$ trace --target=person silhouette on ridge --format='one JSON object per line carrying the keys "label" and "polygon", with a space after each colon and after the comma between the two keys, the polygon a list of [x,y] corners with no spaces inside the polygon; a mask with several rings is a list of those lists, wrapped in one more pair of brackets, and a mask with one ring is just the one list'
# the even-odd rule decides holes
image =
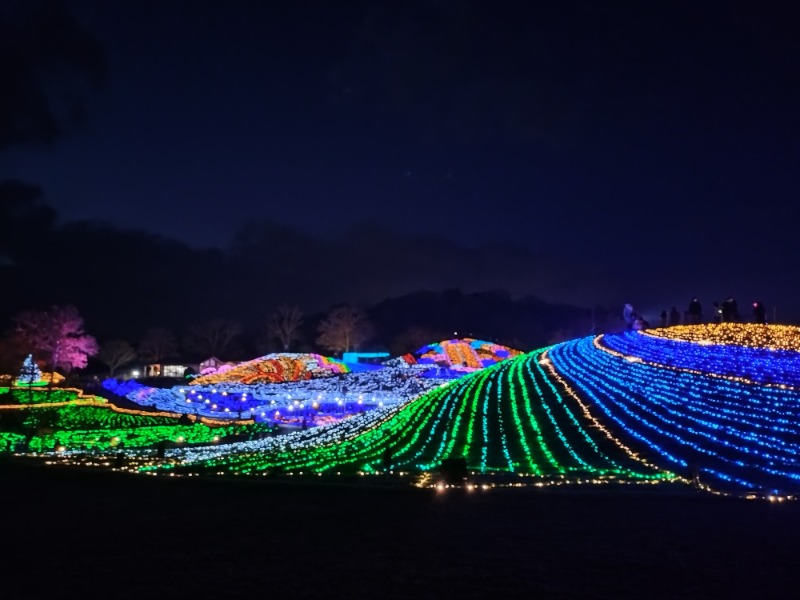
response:
{"label": "person silhouette on ridge", "polygon": [[692,324],[700,324],[702,321],[702,305],[696,297],[691,300],[687,311],[689,316],[689,322]]}
{"label": "person silhouette on ridge", "polygon": [[733,296],[728,296],[722,305],[722,322],[726,323],[729,322],[738,322],[740,319],[737,303]]}
{"label": "person silhouette on ridge", "polygon": [[755,301],[753,304],[754,309],[753,313],[754,313],[755,322],[759,324],[766,324],[766,309],[761,301]]}

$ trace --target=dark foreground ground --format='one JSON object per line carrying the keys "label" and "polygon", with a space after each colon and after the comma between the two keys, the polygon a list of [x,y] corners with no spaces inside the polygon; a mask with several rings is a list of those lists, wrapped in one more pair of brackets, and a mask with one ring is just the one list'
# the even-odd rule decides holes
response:
{"label": "dark foreground ground", "polygon": [[442,494],[410,488],[156,478],[0,465],[0,577],[0,598],[190,598],[585,598],[763,598],[794,595],[800,580],[800,505],[722,499],[691,493],[660,492],[495,490],[481,493],[450,490]]}

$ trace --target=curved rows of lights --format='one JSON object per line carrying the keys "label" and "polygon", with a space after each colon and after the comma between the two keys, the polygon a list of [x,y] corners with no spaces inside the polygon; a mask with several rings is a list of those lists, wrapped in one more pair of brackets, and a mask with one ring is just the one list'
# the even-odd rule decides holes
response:
{"label": "curved rows of lights", "polygon": [[[138,450],[170,440],[179,446],[166,451],[166,458],[145,461],[137,466],[147,472],[265,474],[274,472],[327,473],[430,472],[449,459],[462,459],[471,472],[508,481],[526,481],[539,485],[591,482],[656,483],[694,478],[698,486],[717,493],[785,498],[800,491],[800,351],[800,328],[727,324],[720,326],[691,326],[574,340],[510,359],[451,382],[428,382],[434,389],[389,404],[358,391],[330,388],[335,405],[327,406],[322,395],[303,388],[279,387],[283,397],[271,404],[249,387],[195,386],[157,392],[130,384],[125,396],[141,394],[144,402],[165,408],[170,412],[122,411],[87,397],[53,397],[50,405],[29,400],[47,395],[26,390],[29,404],[0,407],[34,415],[55,410],[54,435],[38,437],[40,449],[90,447],[142,457]],[[236,432],[232,420],[239,416],[266,417],[258,412],[307,414],[316,405],[316,410],[355,413],[350,418],[285,435],[261,437],[260,423],[241,424],[239,442],[221,443]],[[396,375],[388,368],[362,375],[381,389]],[[19,433],[0,433],[0,450],[20,443]],[[206,426],[204,413],[221,417],[212,424],[231,423],[231,428]],[[305,389],[296,398],[288,389]],[[327,377],[325,385],[342,385]],[[417,377],[409,370],[406,381]]]}
{"label": "curved rows of lights", "polygon": [[177,386],[165,389],[146,386],[133,380],[121,381],[110,379],[103,382],[103,387],[140,405],[168,411],[225,420],[248,419],[277,425],[300,426],[304,423],[308,426],[322,425],[376,408],[404,402],[440,385],[442,381],[421,376],[428,367],[414,368],[407,367],[400,369],[385,368],[377,371],[348,373],[344,378],[329,377],[282,383],[262,383],[258,384],[224,383],[213,385]]}
{"label": "curved rows of lights", "polygon": [[635,357],[649,363],[736,378],[743,378],[753,382],[779,385],[800,386],[800,352],[788,350],[770,350],[765,348],[727,344],[693,343],[661,336],[645,335],[639,332],[629,332],[618,335],[605,336],[601,343],[608,348],[628,357]]}
{"label": "curved rows of lights", "polygon": [[234,434],[245,432],[254,433],[257,428],[252,422],[220,421],[192,418],[180,421],[181,414],[126,409],[114,406],[102,398],[86,395],[79,389],[64,388],[48,391],[43,389],[31,390],[12,390],[19,399],[25,398],[25,403],[0,405],[0,415],[9,416],[18,423],[17,431],[0,431],[0,451],[14,451],[21,449],[31,452],[55,452],[105,451],[124,448],[128,449],[153,447],[162,442],[177,444],[211,444]]}
{"label": "curved rows of lights", "polygon": [[671,474],[660,471],[640,460],[605,430],[599,430],[582,405],[566,392],[564,384],[547,373],[539,363],[540,352],[526,355],[475,373],[401,406],[383,408],[329,427],[268,439],[210,448],[180,450],[172,453],[171,458],[181,460],[184,469],[252,473],[274,470],[323,472],[397,470],[431,471],[448,458],[463,458],[470,470],[481,473],[502,473],[553,479],[614,479],[651,482],[675,478]]}
{"label": "curved rows of lights", "polygon": [[681,369],[647,364],[637,357],[610,351],[597,339],[585,338],[556,346],[547,353],[554,366],[614,424],[615,428],[645,447],[656,462],[680,472],[696,471],[702,481],[714,488],[726,490],[752,490],[760,493],[793,492],[800,486],[799,449],[797,442],[800,426],[795,425],[800,415],[800,392],[790,388],[770,387]]}

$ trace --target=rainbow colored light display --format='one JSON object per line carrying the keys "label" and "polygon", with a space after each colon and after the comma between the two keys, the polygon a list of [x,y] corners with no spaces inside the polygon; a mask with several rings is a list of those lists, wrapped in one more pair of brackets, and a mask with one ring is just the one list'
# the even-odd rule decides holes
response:
{"label": "rainbow colored light display", "polygon": [[[537,485],[573,483],[685,483],[714,493],[779,499],[796,497],[800,491],[800,327],[727,324],[690,326],[577,339],[496,363],[401,403],[383,406],[340,422],[286,435],[222,444],[206,443],[206,433],[180,436],[192,446],[170,449],[165,458],[140,467],[145,472],[246,474],[254,475],[278,472],[319,474],[436,471],[446,459],[462,458],[475,477],[496,477],[506,481],[526,480]],[[65,437],[73,446],[89,440],[77,423],[90,423],[86,431],[120,431],[129,423],[90,413],[101,408],[79,404],[91,399],[75,397],[62,407],[41,404],[0,408],[35,411],[64,410],[54,428],[74,432]],[[143,415],[133,415],[128,438],[134,446],[147,447],[151,439],[132,430],[161,427]],[[19,443],[17,431],[0,435],[0,449]],[[448,360],[446,345],[425,350]],[[201,387],[192,387],[197,396],[208,392]]]}
{"label": "rainbow colored light display", "polygon": [[429,364],[461,371],[472,371],[495,365],[499,362],[520,355],[521,351],[490,342],[469,338],[445,340],[424,346],[412,355],[406,355],[417,364]]}
{"label": "rainbow colored light display", "polygon": [[674,476],[640,460],[613,436],[594,433],[595,423],[559,383],[552,381],[539,363],[542,353],[533,353],[474,373],[402,406],[379,409],[336,425],[282,437],[211,449],[191,449],[176,455],[191,469],[251,473],[272,470],[326,472],[356,471],[367,472],[383,470],[426,471],[436,469],[445,458],[460,457],[475,472],[535,476],[544,479],[651,481],[673,480]]}
{"label": "rainbow colored light display", "polygon": [[247,384],[288,382],[347,373],[350,369],[347,364],[336,359],[316,354],[302,354],[283,353],[267,355],[241,364],[235,367],[216,373],[198,377],[192,383],[198,385],[213,385],[223,383],[240,383]]}

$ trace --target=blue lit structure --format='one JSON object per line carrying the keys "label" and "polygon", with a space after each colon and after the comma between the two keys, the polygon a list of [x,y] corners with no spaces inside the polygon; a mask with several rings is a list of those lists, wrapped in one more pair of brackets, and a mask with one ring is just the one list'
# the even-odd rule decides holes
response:
{"label": "blue lit structure", "polygon": [[352,364],[367,363],[367,364],[381,362],[389,358],[390,354],[387,352],[345,352],[342,356],[343,363],[344,362]]}

